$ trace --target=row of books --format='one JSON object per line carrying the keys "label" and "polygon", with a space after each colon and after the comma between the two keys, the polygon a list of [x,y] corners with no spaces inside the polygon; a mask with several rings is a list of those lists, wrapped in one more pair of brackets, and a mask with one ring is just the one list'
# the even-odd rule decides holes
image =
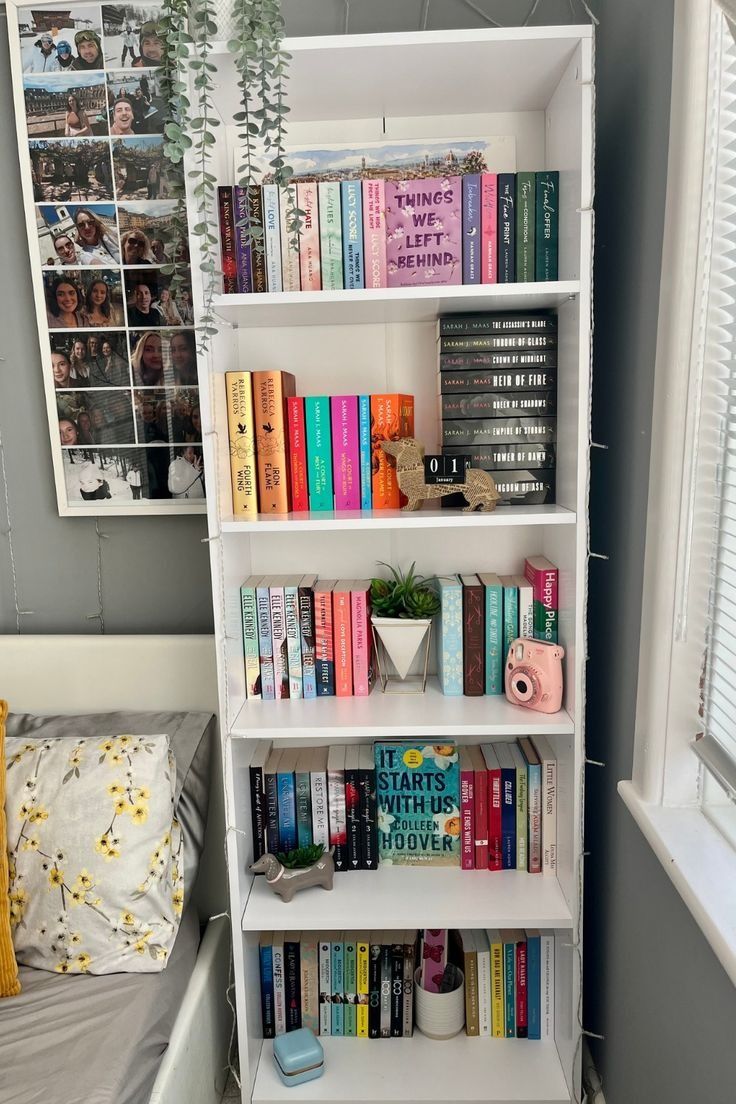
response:
{"label": "row of books", "polygon": [[526,1038],[532,1040],[554,1039],[554,1002],[555,948],[554,934],[533,929],[507,929],[503,930],[461,930],[457,934],[461,952],[465,986],[466,1035],[471,1036],[491,1036],[497,1038]]}
{"label": "row of books", "polygon": [[[399,180],[301,181],[281,190],[275,185],[218,188],[221,251],[224,293],[247,293],[551,281],[558,278],[559,172],[481,173]],[[251,226],[261,226],[264,234],[257,244],[248,231]],[[299,231],[293,231],[297,208],[301,213]]]}
{"label": "row of books", "polygon": [[441,605],[438,621],[438,677],[443,694],[477,696],[485,694],[498,695],[504,693],[504,665],[509,647],[515,639],[522,637],[558,642],[558,568],[543,555],[526,557],[523,575],[467,574],[442,577],[437,580]]}
{"label": "row of books", "polygon": [[297,397],[294,375],[280,371],[225,373],[230,448],[233,509],[236,518],[287,512],[344,510],[348,511],[396,509],[402,504],[395,470],[380,446],[381,441],[414,435],[414,396],[393,394]]}
{"label": "row of books", "polygon": [[[443,455],[465,456],[472,467],[491,472],[502,500],[531,504],[554,503],[557,430],[557,358],[558,322],[556,312],[492,313],[442,316],[438,321],[438,383]],[[452,498],[445,499],[446,504],[455,505]]]}

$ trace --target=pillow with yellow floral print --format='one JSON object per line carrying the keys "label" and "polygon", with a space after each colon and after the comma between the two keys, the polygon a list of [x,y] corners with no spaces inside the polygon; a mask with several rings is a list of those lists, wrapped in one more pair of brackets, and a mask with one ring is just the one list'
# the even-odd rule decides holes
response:
{"label": "pillow with yellow floral print", "polygon": [[58,738],[36,741],[23,737],[6,739],[8,844],[10,865],[11,924],[17,960],[24,965],[65,973],[155,972],[164,969],[178,930],[183,900],[183,839],[174,811],[176,770],[167,735],[137,736],[122,735],[108,738]]}

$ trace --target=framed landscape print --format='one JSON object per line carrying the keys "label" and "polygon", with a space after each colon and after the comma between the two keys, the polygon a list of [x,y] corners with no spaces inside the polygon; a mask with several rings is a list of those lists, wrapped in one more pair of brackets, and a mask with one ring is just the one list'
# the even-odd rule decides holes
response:
{"label": "framed landscape print", "polygon": [[17,3],[6,4],[21,169],[37,319],[59,512],[64,515],[197,513],[206,510],[193,306],[186,227],[183,173],[164,158],[164,127],[168,119],[161,78],[164,47],[161,7],[155,4]]}

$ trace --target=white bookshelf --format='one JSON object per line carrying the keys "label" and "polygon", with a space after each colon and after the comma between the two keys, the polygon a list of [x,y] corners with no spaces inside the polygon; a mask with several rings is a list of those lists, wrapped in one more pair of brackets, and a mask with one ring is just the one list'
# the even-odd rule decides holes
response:
{"label": "white bookshelf", "polygon": [[[560,281],[544,284],[215,297],[220,328],[202,367],[201,392],[228,834],[227,843],[243,1102],[356,1101],[372,1104],[455,1101],[502,1104],[569,1104],[580,1097],[581,790],[584,705],[592,237],[592,29],[567,26],[296,39],[285,43],[291,55],[289,138],[293,143],[509,135],[516,139],[517,168],[561,170]],[[240,521],[232,513],[223,373],[233,368],[293,370],[300,394],[402,391],[415,395],[415,433],[430,449],[439,445],[436,391],[436,318],[440,312],[555,307],[559,319],[557,505],[470,515],[431,508],[415,513],[296,515]],[[247,872],[251,855],[248,765],[261,740],[286,745],[428,736],[475,742],[547,733],[558,755],[558,877],[389,868],[337,875],[333,892],[308,891],[285,905]],[[376,561],[411,564],[426,574],[484,570],[517,574],[532,553],[544,553],[560,567],[560,640],[567,650],[564,709],[551,717],[515,709],[502,698],[444,698],[433,677],[423,697],[385,696],[377,687],[369,698],[268,703],[246,701],[238,588],[248,574],[314,572],[325,578],[361,578],[374,574]],[[270,1042],[262,1040],[257,936],[261,930],[423,927],[550,927],[557,933],[555,1040],[544,1044],[484,1038],[373,1040],[325,1039],[326,1074],[315,1082],[286,1091],[273,1070]],[[232,59],[218,46],[216,107],[226,121],[235,107],[237,90]],[[221,183],[233,183],[233,130],[225,125],[218,130],[215,170]],[[196,239],[192,238],[194,293],[201,303]]]}

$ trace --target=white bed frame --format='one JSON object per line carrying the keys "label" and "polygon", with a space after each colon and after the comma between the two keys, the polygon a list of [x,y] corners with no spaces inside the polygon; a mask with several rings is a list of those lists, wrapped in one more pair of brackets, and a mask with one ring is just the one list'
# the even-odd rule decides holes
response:
{"label": "white bed frame", "polygon": [[[214,638],[210,636],[85,636],[0,636],[0,695],[8,700],[11,712],[74,714],[118,710],[189,710],[217,712],[217,688]],[[230,963],[230,925],[225,917],[209,921],[198,956],[150,1097],[150,1104],[218,1104],[227,1078],[227,1055],[233,1016],[226,997]],[[195,900],[202,923],[223,912],[227,906],[227,880],[224,865],[224,816],[218,742],[216,758],[212,765],[209,817]]]}

